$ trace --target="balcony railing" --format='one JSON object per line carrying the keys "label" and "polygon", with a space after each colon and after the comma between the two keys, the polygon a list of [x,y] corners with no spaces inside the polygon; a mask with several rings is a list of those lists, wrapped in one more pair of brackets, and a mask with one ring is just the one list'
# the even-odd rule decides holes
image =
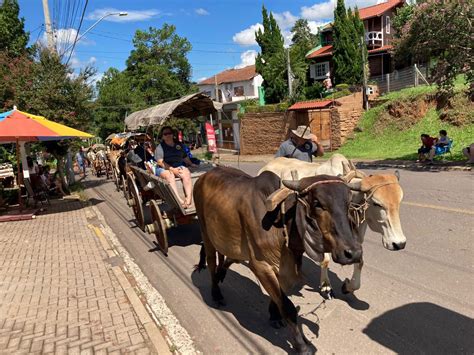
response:
{"label": "balcony railing", "polygon": [[381,31],[368,31],[370,32],[366,32],[365,37],[366,43],[367,45],[376,46],[382,46],[383,44],[383,35]]}

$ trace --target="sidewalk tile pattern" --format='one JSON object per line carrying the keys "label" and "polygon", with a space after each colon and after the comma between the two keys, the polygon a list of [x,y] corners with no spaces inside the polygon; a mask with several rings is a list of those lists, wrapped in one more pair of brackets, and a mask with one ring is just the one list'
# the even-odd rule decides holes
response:
{"label": "sidewalk tile pattern", "polygon": [[63,354],[152,353],[151,343],[110,266],[107,262],[107,256],[94,232],[89,228],[85,212],[79,201],[54,201],[53,206],[49,207],[47,213],[39,216],[34,220],[4,223],[0,224],[0,354],[12,353]]}

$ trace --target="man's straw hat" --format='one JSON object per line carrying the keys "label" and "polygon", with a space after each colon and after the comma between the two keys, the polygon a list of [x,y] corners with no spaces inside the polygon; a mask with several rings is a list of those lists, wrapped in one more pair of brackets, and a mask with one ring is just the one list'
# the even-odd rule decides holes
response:
{"label": "man's straw hat", "polygon": [[292,133],[297,136],[304,139],[310,139],[311,137],[311,131],[309,126],[301,125],[302,126],[298,126],[296,130],[292,130]]}

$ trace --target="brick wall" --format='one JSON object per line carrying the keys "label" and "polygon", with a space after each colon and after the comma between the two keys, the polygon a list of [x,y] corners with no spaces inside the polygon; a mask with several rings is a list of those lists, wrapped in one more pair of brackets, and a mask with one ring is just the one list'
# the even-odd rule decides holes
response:
{"label": "brick wall", "polygon": [[241,149],[240,154],[245,155],[274,154],[278,149],[281,143],[287,138],[291,121],[294,114],[290,112],[269,112],[267,113],[247,113],[241,118],[240,133],[240,145]]}
{"label": "brick wall", "polygon": [[362,92],[358,92],[338,99],[337,100],[341,105],[331,109],[331,145],[332,149],[338,149],[347,139],[353,135],[353,130],[357,125],[363,113],[362,100]]}

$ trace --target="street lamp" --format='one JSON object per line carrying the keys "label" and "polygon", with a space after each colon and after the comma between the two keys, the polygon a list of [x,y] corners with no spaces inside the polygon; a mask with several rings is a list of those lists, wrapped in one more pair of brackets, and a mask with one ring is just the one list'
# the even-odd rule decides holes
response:
{"label": "street lamp", "polygon": [[126,12],[115,12],[113,13],[108,13],[104,15],[100,18],[93,24],[84,32],[69,46],[64,50],[64,54],[65,53],[70,49],[74,47],[77,42],[81,39],[99,23],[104,19],[107,17],[112,16],[126,16],[129,14]]}

